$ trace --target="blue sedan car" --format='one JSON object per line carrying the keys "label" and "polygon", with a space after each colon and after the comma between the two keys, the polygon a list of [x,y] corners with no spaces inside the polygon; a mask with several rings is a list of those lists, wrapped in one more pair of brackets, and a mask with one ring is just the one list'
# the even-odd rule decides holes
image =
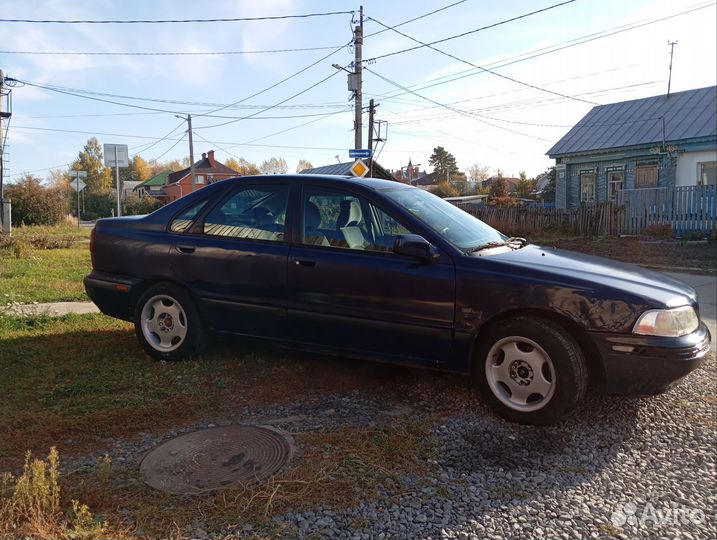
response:
{"label": "blue sedan car", "polygon": [[548,424],[565,415],[584,395],[589,384],[601,384],[611,393],[659,393],[698,367],[710,348],[710,333],[700,319],[695,291],[680,281],[630,265],[534,245],[519,238],[509,238],[479,220],[426,191],[386,180],[304,175],[245,177],[215,183],[145,216],[98,220],[91,241],[93,272],[84,279],[88,295],[106,315],[134,322],[137,338],[151,357],[172,362],[200,353],[213,331],[264,338],[304,349],[469,374],[489,405],[506,418],[523,423]]}

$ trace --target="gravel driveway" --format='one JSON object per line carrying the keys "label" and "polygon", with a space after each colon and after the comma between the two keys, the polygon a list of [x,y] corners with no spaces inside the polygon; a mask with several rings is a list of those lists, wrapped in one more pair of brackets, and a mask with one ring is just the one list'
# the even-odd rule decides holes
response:
{"label": "gravel driveway", "polygon": [[[539,428],[508,423],[491,414],[463,377],[372,364],[351,369],[372,370],[372,376],[396,379],[398,390],[385,395],[345,389],[298,402],[237,411],[236,416],[209,419],[181,431],[234,423],[269,424],[293,434],[330,432],[343,428],[375,429],[385,425],[424,421],[433,425],[434,450],[421,473],[380,479],[378,489],[347,510],[323,504],[304,512],[274,515],[269,522],[257,528],[240,524],[217,531],[198,519],[183,535],[208,540],[283,538],[290,539],[349,539],[608,538],[717,538],[716,417],[717,368],[713,352],[704,366],[666,394],[644,398],[610,397],[594,391],[567,420],[556,426]],[[109,440],[107,452],[117,466],[135,470],[146,451],[178,433],[170,432],[159,438],[148,434],[139,441]],[[105,452],[100,452],[69,465],[75,467],[96,463]],[[300,448],[296,460],[303,459]]]}
{"label": "gravel driveway", "polygon": [[[563,424],[546,429],[509,424],[492,416],[478,400],[461,391],[462,403],[456,403],[450,394],[434,394],[427,379],[422,385],[423,400],[404,405],[406,414],[422,416],[428,411],[450,406],[453,411],[433,430],[439,446],[428,476],[402,479],[399,486],[389,479],[382,488],[378,500],[366,501],[353,510],[336,512],[330,508],[275,517],[272,527],[279,537],[372,539],[507,538],[717,538],[715,511],[717,507],[715,467],[715,389],[717,382],[714,353],[703,369],[690,375],[680,386],[661,396],[628,399],[593,395]],[[345,421],[355,422],[362,417],[367,422],[398,404],[361,403],[347,408]],[[226,530],[216,538],[250,538],[259,532],[248,529]],[[338,407],[330,422],[341,421]],[[300,425],[283,425],[288,429],[304,429]]]}

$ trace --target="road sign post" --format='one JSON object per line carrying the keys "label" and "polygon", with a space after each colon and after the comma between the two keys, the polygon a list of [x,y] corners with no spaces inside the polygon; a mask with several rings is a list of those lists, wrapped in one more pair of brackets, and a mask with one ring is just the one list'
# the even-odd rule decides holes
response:
{"label": "road sign post", "polygon": [[129,167],[129,158],[127,145],[119,144],[103,144],[104,156],[104,165],[108,167],[115,167],[117,200],[117,216],[121,216],[121,186],[119,174],[119,167],[125,168]]}
{"label": "road sign post", "polygon": [[80,194],[86,186],[85,182],[81,180],[87,177],[87,171],[78,171],[74,170],[69,173],[74,179],[70,184],[71,187],[76,190],[77,194],[77,208],[78,230],[80,227],[81,213],[80,198]]}

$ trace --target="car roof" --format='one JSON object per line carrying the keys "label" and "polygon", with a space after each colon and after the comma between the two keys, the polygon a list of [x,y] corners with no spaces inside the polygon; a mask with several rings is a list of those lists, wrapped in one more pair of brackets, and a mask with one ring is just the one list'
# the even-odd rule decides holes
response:
{"label": "car roof", "polygon": [[390,189],[403,188],[407,189],[412,187],[400,182],[374,178],[360,178],[352,176],[312,174],[286,174],[284,175],[274,175],[244,176],[222,181],[221,183],[229,181],[238,183],[247,181],[263,183],[279,180],[305,181],[319,181],[330,185],[334,184],[338,186],[352,186],[357,185],[378,191]]}

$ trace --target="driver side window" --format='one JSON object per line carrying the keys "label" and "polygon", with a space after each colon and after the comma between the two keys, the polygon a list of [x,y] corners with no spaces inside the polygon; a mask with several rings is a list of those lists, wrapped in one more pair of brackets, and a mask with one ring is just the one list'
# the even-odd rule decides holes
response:
{"label": "driver side window", "polygon": [[304,215],[303,243],[335,248],[369,251],[391,252],[397,235],[410,234],[409,230],[390,215],[375,205],[356,195],[344,192],[316,188],[305,191],[302,204]]}
{"label": "driver side window", "polygon": [[246,239],[272,241],[283,241],[285,229],[285,219],[288,197],[288,185],[246,186],[235,193],[223,203],[214,208],[205,218],[203,226],[203,233],[212,236],[222,236]]}

